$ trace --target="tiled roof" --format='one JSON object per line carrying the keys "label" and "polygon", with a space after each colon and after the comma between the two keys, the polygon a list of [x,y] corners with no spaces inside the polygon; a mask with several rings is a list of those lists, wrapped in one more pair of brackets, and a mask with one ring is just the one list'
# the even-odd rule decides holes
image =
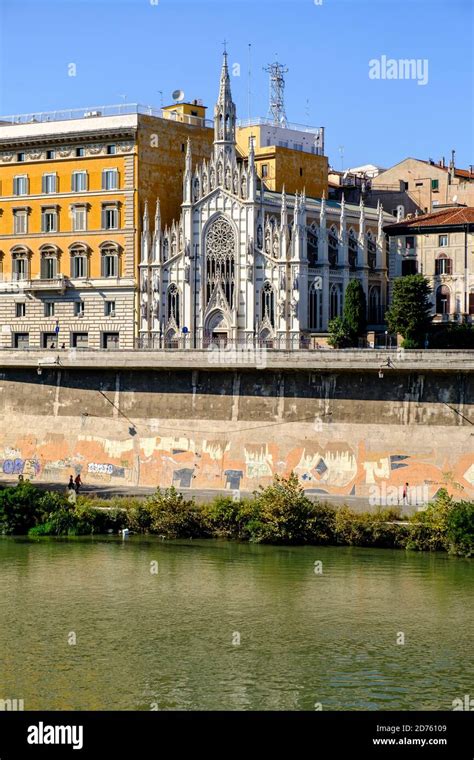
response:
{"label": "tiled roof", "polygon": [[[474,172],[469,169],[469,170],[457,168],[455,166],[454,172],[455,176],[464,177],[469,179],[474,180]],[[440,166],[439,163],[434,163],[421,159],[417,159],[420,161],[428,165],[433,166],[437,168],[445,171],[449,171],[449,166]]]}
{"label": "tiled roof", "polygon": [[455,207],[428,214],[421,215],[389,225],[385,229],[389,229],[394,231],[398,228],[432,227],[456,225],[460,225],[468,223],[474,223],[474,207]]}

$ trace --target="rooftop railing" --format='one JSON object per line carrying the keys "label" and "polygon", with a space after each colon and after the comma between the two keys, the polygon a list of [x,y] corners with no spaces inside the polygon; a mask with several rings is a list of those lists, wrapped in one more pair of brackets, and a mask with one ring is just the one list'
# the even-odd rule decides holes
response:
{"label": "rooftop railing", "polygon": [[287,122],[284,124],[275,124],[273,120],[265,117],[256,117],[254,118],[238,120],[237,124],[239,127],[264,126],[268,126],[280,129],[286,129],[318,135],[321,133],[322,128],[295,123]]}
{"label": "rooftop railing", "polygon": [[95,106],[80,108],[59,110],[44,112],[37,112],[0,116],[0,131],[2,126],[10,126],[71,120],[86,119],[92,120],[96,118],[140,114],[171,120],[198,126],[213,127],[213,121],[206,119],[186,114],[178,114],[148,105],[133,103],[121,103],[123,104]]}

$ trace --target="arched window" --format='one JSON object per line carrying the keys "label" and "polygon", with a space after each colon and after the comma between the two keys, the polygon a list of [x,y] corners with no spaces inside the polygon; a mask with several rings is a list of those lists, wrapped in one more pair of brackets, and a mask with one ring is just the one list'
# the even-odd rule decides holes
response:
{"label": "arched window", "polygon": [[320,330],[322,325],[322,297],[321,278],[316,278],[309,288],[308,297],[308,329]]}
{"label": "arched window", "polygon": [[168,288],[167,297],[167,313],[168,321],[173,319],[178,327],[180,326],[180,309],[179,292],[178,288],[176,284],[172,283]]}
{"label": "arched window", "polygon": [[380,288],[378,285],[374,285],[369,288],[368,319],[369,324],[377,324],[381,321],[380,306]]}
{"label": "arched window", "polygon": [[30,251],[24,246],[16,246],[11,249],[12,261],[12,276],[13,280],[25,280],[29,278],[29,271]]}
{"label": "arched window", "polygon": [[116,243],[107,242],[109,243],[104,243],[100,246],[101,254],[101,276],[105,278],[118,278],[120,275],[120,268],[119,249]]}
{"label": "arched window", "polygon": [[339,283],[332,283],[330,290],[330,320],[342,315],[342,285]]}
{"label": "arched window", "polygon": [[209,227],[206,234],[206,303],[208,303],[215,288],[219,283],[226,298],[229,307],[233,308],[235,280],[235,266],[234,262],[235,250],[235,235],[233,227],[225,217],[219,216]]}
{"label": "arched window", "polygon": [[40,248],[41,261],[40,268],[40,278],[43,280],[52,280],[58,277],[59,267],[59,252],[56,246],[45,245]]}
{"label": "arched window", "polygon": [[348,250],[349,266],[353,269],[355,269],[357,265],[358,247],[357,241],[353,229],[349,230],[348,246]]}
{"label": "arched window", "polygon": [[442,315],[450,313],[450,291],[448,287],[443,285],[437,288],[436,293],[436,313]]}
{"label": "arched window", "polygon": [[87,254],[88,250],[86,245],[81,243],[71,245],[70,248],[71,278],[88,278],[88,256]]}
{"label": "arched window", "polygon": [[311,268],[313,266],[317,263],[318,257],[318,229],[314,223],[307,229],[307,254],[308,264]]}
{"label": "arched window", "polygon": [[262,322],[266,317],[270,322],[273,328],[275,324],[274,301],[274,291],[272,286],[270,282],[266,281],[264,284],[261,295],[261,316]]}
{"label": "arched window", "polygon": [[376,243],[372,233],[368,230],[367,237],[368,266],[371,270],[375,270],[376,266]]}
{"label": "arched window", "polygon": [[331,267],[335,267],[338,262],[338,239],[336,227],[332,226],[328,233],[328,255],[329,263]]}
{"label": "arched window", "polygon": [[445,254],[441,254],[435,261],[435,275],[439,276],[440,275],[452,275],[452,259],[448,258]]}

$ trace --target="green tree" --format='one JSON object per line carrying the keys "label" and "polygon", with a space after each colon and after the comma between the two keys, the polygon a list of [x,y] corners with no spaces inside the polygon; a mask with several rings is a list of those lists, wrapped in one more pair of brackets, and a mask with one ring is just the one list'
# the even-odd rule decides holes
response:
{"label": "green tree", "polygon": [[410,347],[422,347],[425,335],[429,330],[432,320],[430,299],[431,289],[427,280],[421,274],[399,277],[394,281],[393,288],[392,303],[386,314],[388,328],[391,333],[400,333]]}
{"label": "green tree", "polygon": [[351,337],[349,328],[345,321],[342,317],[336,317],[330,321],[328,326],[329,336],[327,341],[329,345],[337,349],[349,347],[351,344]]}
{"label": "green tree", "polygon": [[352,345],[357,345],[358,339],[366,330],[366,320],[367,306],[365,293],[360,281],[356,279],[350,281],[346,289],[344,299],[343,320],[346,326],[349,336]]}

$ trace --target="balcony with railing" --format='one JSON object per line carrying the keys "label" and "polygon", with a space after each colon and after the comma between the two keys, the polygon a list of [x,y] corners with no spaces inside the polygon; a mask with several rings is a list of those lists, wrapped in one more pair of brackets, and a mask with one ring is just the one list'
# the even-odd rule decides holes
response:
{"label": "balcony with railing", "polygon": [[30,291],[57,291],[64,292],[67,284],[67,278],[62,274],[58,274],[53,277],[31,277],[16,273],[9,274],[0,274],[0,292],[17,292],[15,293]]}

